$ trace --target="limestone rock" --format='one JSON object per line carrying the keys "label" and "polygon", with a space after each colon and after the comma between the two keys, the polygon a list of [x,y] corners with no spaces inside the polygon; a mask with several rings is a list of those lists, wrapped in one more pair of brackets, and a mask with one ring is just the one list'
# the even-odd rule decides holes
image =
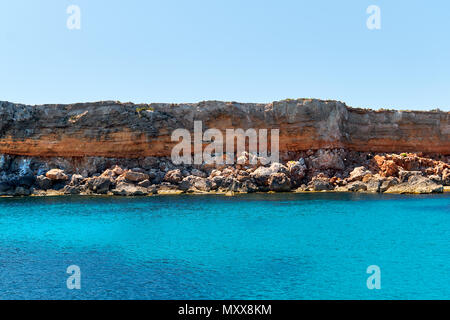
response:
{"label": "limestone rock", "polygon": [[75,195],[80,194],[82,189],[81,186],[70,185],[66,185],[63,190],[64,194],[71,195]]}
{"label": "limestone rock", "polygon": [[114,195],[123,196],[141,196],[148,195],[149,191],[145,188],[128,183],[124,182],[122,182],[117,185],[115,189],[111,190]]}
{"label": "limestone rock", "polygon": [[272,163],[270,167],[259,167],[249,175],[255,180],[258,185],[268,185],[269,183],[269,179],[272,174],[278,173],[282,173],[286,174],[288,172],[288,168],[285,166],[279,163]]}
{"label": "limestone rock", "polygon": [[124,178],[129,181],[132,182],[140,182],[149,179],[149,175],[141,172],[138,172],[129,170],[124,173]]}
{"label": "limestone rock", "polygon": [[138,183],[138,186],[142,187],[147,188],[151,186],[151,182],[147,179],[147,180],[142,181]]}
{"label": "limestone rock", "polygon": [[59,169],[52,169],[46,173],[46,177],[53,181],[63,181],[68,180],[68,176],[65,174],[63,170]]}
{"label": "limestone rock", "polygon": [[112,170],[113,171],[115,175],[119,176],[123,174],[124,172],[124,171],[120,166],[116,165],[115,165]]}
{"label": "limestone rock", "polygon": [[70,183],[71,186],[76,186],[80,184],[84,180],[83,176],[78,174],[73,174],[71,178]]}
{"label": "limestone rock", "polygon": [[185,177],[182,181],[179,186],[179,189],[183,191],[191,191],[189,192],[202,191],[206,192],[211,189],[210,184],[210,182],[205,178],[204,178],[197,176],[192,175]]}
{"label": "limestone rock", "polygon": [[447,168],[443,170],[442,177],[443,184],[446,186],[450,186],[450,169]]}
{"label": "limestone rock", "polygon": [[374,193],[381,193],[381,187],[385,179],[381,177],[381,176],[377,174],[378,175],[372,176],[366,181],[362,180],[365,184],[366,182],[367,192]]}
{"label": "limestone rock", "polygon": [[157,193],[161,195],[175,195],[183,193],[184,191],[179,189],[178,187],[169,183],[165,182],[164,182],[158,186],[157,187]]}
{"label": "limestone rock", "polygon": [[287,167],[289,174],[291,178],[291,182],[295,185],[298,185],[305,177],[307,169],[305,162],[303,158],[301,158],[297,161],[290,161],[287,163]]}
{"label": "limestone rock", "polygon": [[285,173],[279,172],[272,174],[269,179],[269,187],[271,191],[280,192],[287,192],[291,190],[291,181],[288,176]]}
{"label": "limestone rock", "polygon": [[164,181],[174,184],[177,184],[181,182],[183,180],[183,176],[180,169],[176,169],[174,170],[169,171],[165,174]]}
{"label": "limestone rock", "polygon": [[423,176],[422,172],[420,171],[410,171],[400,170],[398,175],[399,175],[400,182],[403,183],[409,181],[409,178],[412,177],[419,177]]}
{"label": "limestone rock", "polygon": [[346,186],[347,190],[352,192],[356,192],[365,191],[367,190],[367,185],[361,181],[354,181]]}
{"label": "limestone rock", "polygon": [[371,172],[364,167],[362,166],[356,168],[351,172],[349,178],[346,180],[349,182],[357,181],[361,181],[364,177],[365,176],[371,174]]}
{"label": "limestone rock", "polygon": [[408,181],[398,184],[387,189],[386,193],[398,193],[405,194],[403,193],[419,194],[438,193],[442,193],[444,189],[443,185],[438,184],[434,182],[428,178],[420,175],[414,175],[409,177]]}
{"label": "limestone rock", "polygon": [[110,179],[101,176],[99,177],[95,177],[90,179],[88,184],[90,189],[96,193],[99,194],[106,194],[109,190],[112,183]]}
{"label": "limestone rock", "polygon": [[334,189],[334,186],[330,183],[330,179],[322,174],[320,174],[316,176],[312,178],[312,179],[307,186],[309,190],[316,191],[329,191]]}
{"label": "limestone rock", "polygon": [[388,177],[382,182],[379,188],[379,192],[381,193],[386,192],[389,188],[398,184],[399,184],[399,179],[394,177]]}
{"label": "limestone rock", "polygon": [[399,167],[397,166],[393,160],[386,160],[385,157],[384,157],[377,155],[374,158],[374,159],[379,169],[379,174],[385,177],[390,177],[395,176],[397,175],[399,171]]}
{"label": "limestone rock", "polygon": [[[349,107],[338,101],[326,101],[314,99],[296,99],[271,102],[266,104],[211,101],[173,105],[169,103],[155,103],[143,106],[137,104],[108,101],[67,105],[47,105],[37,106],[0,102],[0,154],[26,154],[36,157],[83,157],[130,158],[141,157],[136,163],[148,170],[154,166],[153,157],[170,157],[171,153],[170,135],[176,128],[187,128],[187,119],[195,119],[207,124],[209,128],[220,128],[223,132],[229,123],[235,128],[247,129],[252,128],[258,129],[275,127],[280,129],[279,140],[280,153],[313,150],[325,146],[330,149],[341,148],[349,148],[360,151],[381,152],[406,152],[417,150],[429,153],[447,154],[450,149],[450,142],[448,130],[450,120],[447,112],[439,111],[421,111],[367,110]],[[330,162],[333,169],[341,170],[340,160]],[[143,107],[153,111],[136,112],[136,109]],[[410,161],[413,169],[414,165],[409,153],[404,161]],[[73,148],[73,143],[84,146],[82,148]],[[50,127],[52,131],[51,136],[45,134]],[[72,121],[82,115],[81,120]],[[321,161],[316,161],[315,165],[320,165]],[[69,141],[67,133],[71,134]]]}

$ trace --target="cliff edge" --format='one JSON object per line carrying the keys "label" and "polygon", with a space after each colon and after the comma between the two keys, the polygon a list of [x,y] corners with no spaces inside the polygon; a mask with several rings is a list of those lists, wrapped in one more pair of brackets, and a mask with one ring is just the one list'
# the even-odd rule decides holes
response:
{"label": "cliff edge", "polygon": [[208,101],[191,104],[166,104],[162,103],[140,104],[113,102],[102,102],[61,105],[40,105],[34,106],[4,102],[0,102],[0,154],[40,157],[112,157],[117,158],[168,157],[175,143],[171,141],[171,133],[178,128],[193,130],[193,121],[203,121],[203,130],[214,128],[222,130],[229,128],[280,129],[280,153],[292,153],[309,150],[344,148],[348,150],[364,152],[417,152],[446,155],[450,154],[450,112],[434,111],[404,111],[382,110],[378,111],[348,107],[343,102],[309,99],[285,100],[266,104]]}

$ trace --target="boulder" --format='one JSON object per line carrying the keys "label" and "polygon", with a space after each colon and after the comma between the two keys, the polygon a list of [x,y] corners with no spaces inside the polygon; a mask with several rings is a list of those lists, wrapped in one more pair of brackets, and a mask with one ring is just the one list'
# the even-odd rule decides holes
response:
{"label": "boulder", "polygon": [[367,189],[367,185],[361,181],[354,181],[346,186],[347,190],[351,192],[355,192],[366,191]]}
{"label": "boulder", "polygon": [[158,186],[156,185],[152,185],[148,187],[147,190],[149,194],[157,194],[158,188]]}
{"label": "boulder", "polygon": [[83,176],[78,174],[73,174],[71,178],[70,183],[71,186],[76,186],[81,184],[84,179],[84,177]]}
{"label": "boulder", "polygon": [[236,187],[234,188],[236,192],[243,193],[250,193],[257,192],[258,190],[258,188],[256,184],[251,180],[248,180],[235,185]]}
{"label": "boulder", "polygon": [[399,182],[398,178],[392,177],[387,177],[387,178],[383,180],[379,188],[379,192],[382,193],[386,191],[391,187],[396,185],[400,183]]}
{"label": "boulder", "polygon": [[168,171],[165,175],[164,179],[163,180],[170,183],[174,184],[178,184],[179,183],[183,180],[183,176],[181,171],[180,169],[176,169],[174,170]]}
{"label": "boulder", "polygon": [[132,184],[124,182],[122,182],[117,185],[115,189],[111,190],[114,195],[123,196],[143,196],[148,194],[149,193],[147,189],[139,186],[136,186]]}
{"label": "boulder", "polygon": [[444,189],[443,185],[435,183],[435,182],[428,178],[420,175],[413,175],[409,177],[408,181],[398,184],[387,189],[386,193],[397,193],[404,194],[406,193],[415,194],[442,193]]}
{"label": "boulder", "polygon": [[140,182],[149,179],[149,175],[141,172],[133,171],[127,171],[124,173],[124,177],[127,181],[134,182]]}
{"label": "boulder", "polygon": [[314,191],[326,191],[333,190],[334,188],[328,181],[322,180],[314,180],[308,184],[308,188]]}
{"label": "boulder", "polygon": [[399,169],[398,165],[392,160],[386,160],[385,156],[375,155],[374,160],[379,169],[379,174],[384,177],[390,177],[397,176]]}
{"label": "boulder", "polygon": [[206,192],[211,190],[211,183],[208,179],[192,175],[189,176],[184,178],[180,184],[179,189],[183,191],[189,191],[193,192],[198,191],[202,191]]}
{"label": "boulder", "polygon": [[258,185],[264,186],[268,186],[269,184],[269,179],[271,175],[279,172],[284,174],[288,173],[288,168],[285,166],[279,163],[272,163],[270,167],[259,167],[250,174],[250,175],[255,181]]}
{"label": "boulder", "polygon": [[251,175],[251,177],[256,181],[258,185],[268,185],[268,180],[271,175],[273,172],[270,168],[266,167],[258,167]]}
{"label": "boulder", "polygon": [[238,172],[236,178],[239,182],[242,182],[252,179],[250,176],[250,173],[246,172],[248,171],[241,170],[239,171]]}
{"label": "boulder", "polygon": [[280,192],[289,192],[291,189],[291,181],[288,176],[284,173],[280,172],[276,173],[275,173],[270,176],[268,184],[269,184],[269,188],[271,191]]}
{"label": "boulder", "polygon": [[95,177],[90,179],[89,184],[89,188],[93,191],[98,194],[106,194],[109,190],[112,183],[110,179],[101,176],[99,177]]}
{"label": "boulder", "polygon": [[422,172],[420,171],[410,171],[400,170],[398,174],[401,183],[403,183],[409,181],[409,178],[415,176],[423,176]]}
{"label": "boulder", "polygon": [[116,165],[112,168],[113,173],[117,176],[119,176],[123,174],[124,172],[124,170],[120,167]]}
{"label": "boulder", "polygon": [[116,175],[113,170],[109,169],[106,170],[99,176],[105,178],[114,179],[114,178]]}
{"label": "boulder", "polygon": [[367,188],[367,192],[374,193],[381,193],[380,188],[383,182],[384,182],[384,178],[383,178],[377,174],[378,175],[372,176],[366,181],[362,181],[366,183]]}
{"label": "boulder", "polygon": [[221,176],[222,174],[223,173],[219,170],[215,169],[216,170],[212,170],[210,174],[210,178],[213,178],[217,176]]}
{"label": "boulder", "polygon": [[443,185],[448,186],[450,186],[450,169],[446,168],[445,170],[444,168],[442,175],[442,179]]}
{"label": "boulder", "polygon": [[223,182],[225,178],[225,177],[218,175],[220,176],[215,176],[211,178],[208,178],[212,190],[215,190],[221,187]]}
{"label": "boulder", "polygon": [[334,190],[334,186],[330,183],[330,179],[324,175],[320,174],[316,176],[312,178],[312,179],[307,186],[308,190],[317,191],[325,191]]}
{"label": "boulder", "polygon": [[147,188],[151,186],[151,184],[150,180],[147,179],[147,180],[142,181],[138,183],[138,186],[142,187]]}
{"label": "boulder", "polygon": [[365,177],[363,176],[369,175],[372,173],[363,166],[362,166],[354,169],[350,174],[349,178],[347,178],[347,181],[350,182],[356,181],[360,181]]}
{"label": "boulder", "polygon": [[68,176],[65,174],[63,170],[59,169],[51,169],[44,175],[48,178],[53,181],[64,181],[68,180]]}
{"label": "boulder", "polygon": [[175,195],[183,193],[183,190],[180,190],[178,187],[167,182],[164,182],[157,186],[157,190],[156,192],[161,195]]}
{"label": "boulder", "polygon": [[429,176],[429,179],[438,184],[443,184],[443,182],[442,178],[438,175],[433,175]]}
{"label": "boulder", "polygon": [[66,185],[63,189],[64,194],[69,195],[76,195],[81,193],[81,186],[77,185]]}
{"label": "boulder", "polygon": [[39,189],[43,190],[47,190],[51,188],[52,186],[52,180],[43,175],[41,175],[36,178],[36,184],[39,188]]}
{"label": "boulder", "polygon": [[299,161],[290,161],[287,163],[287,167],[289,174],[291,178],[291,182],[295,185],[299,185],[302,180],[305,177],[307,169],[303,158],[300,158]]}
{"label": "boulder", "polygon": [[160,184],[163,180],[165,176],[166,173],[158,170],[157,169],[153,169],[149,171],[149,179],[152,183],[153,184]]}
{"label": "boulder", "polygon": [[241,183],[234,178],[232,175],[228,176],[223,177],[223,178],[220,184],[219,189],[221,191],[237,191]]}

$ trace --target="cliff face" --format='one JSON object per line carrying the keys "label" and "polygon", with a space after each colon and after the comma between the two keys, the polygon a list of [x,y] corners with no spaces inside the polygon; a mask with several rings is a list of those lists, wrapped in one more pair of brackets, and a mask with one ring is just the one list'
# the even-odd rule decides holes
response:
{"label": "cliff face", "polygon": [[371,152],[414,152],[450,154],[450,112],[434,111],[425,112],[413,111],[377,111],[351,108],[340,102],[304,99],[280,101],[268,104],[249,104],[212,101],[193,104],[160,104],[138,105],[129,103],[105,102],[65,105],[51,105],[31,106],[4,102],[0,102],[0,154],[46,157],[74,157],[95,156],[121,158],[134,158],[154,156],[170,156],[172,148],[176,143],[171,141],[171,134],[175,129],[182,128],[193,131],[193,120],[203,121],[203,129],[216,128],[223,130],[229,128],[280,129],[280,152],[296,152],[309,150],[343,148],[354,151]]}

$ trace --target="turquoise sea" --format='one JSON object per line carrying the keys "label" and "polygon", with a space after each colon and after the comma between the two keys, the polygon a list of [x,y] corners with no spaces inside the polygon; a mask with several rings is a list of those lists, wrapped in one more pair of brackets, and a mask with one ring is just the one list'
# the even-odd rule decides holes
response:
{"label": "turquoise sea", "polygon": [[[86,197],[0,198],[0,299],[450,299],[450,195],[386,195],[315,193],[311,194],[257,194],[232,197],[218,196],[159,196],[143,198]],[[68,290],[66,268],[75,264],[81,268],[81,290]],[[381,290],[368,290],[366,268],[375,264],[381,269]]]}

